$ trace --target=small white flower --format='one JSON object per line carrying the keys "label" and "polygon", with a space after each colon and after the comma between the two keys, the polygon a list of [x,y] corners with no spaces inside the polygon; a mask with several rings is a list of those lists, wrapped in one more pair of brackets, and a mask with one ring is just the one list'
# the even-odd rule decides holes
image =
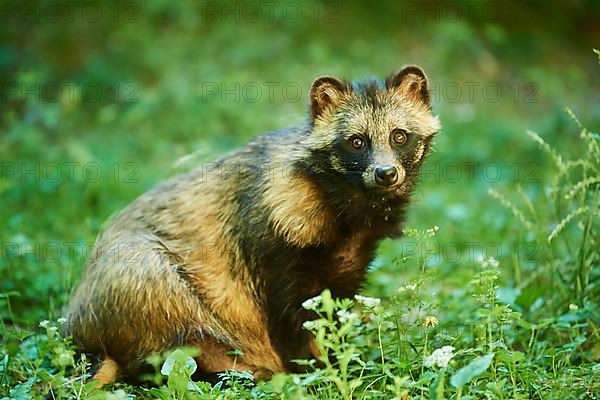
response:
{"label": "small white flower", "polygon": [[354,298],[360,303],[367,307],[372,308],[377,306],[380,305],[381,301],[379,298],[368,297],[359,295],[355,295]]}
{"label": "small white flower", "polygon": [[341,311],[336,312],[339,319],[342,323],[353,321],[357,319],[358,318],[358,314],[352,312],[339,310]]}
{"label": "small white flower", "polygon": [[426,231],[427,233],[431,235],[435,235],[438,230],[439,232],[439,226],[436,225],[432,228],[428,228]]}
{"label": "small white flower", "polygon": [[486,268],[487,267],[498,268],[500,264],[498,260],[497,261],[494,257],[490,257],[486,258],[481,255],[478,257],[478,261],[482,267]]}
{"label": "small white flower", "polygon": [[61,317],[57,319],[57,322],[62,325],[65,323],[66,323],[67,319],[65,317]]}
{"label": "small white flower", "polygon": [[45,320],[44,320],[40,322],[39,325],[40,328],[47,328],[49,326],[50,322],[51,321]]}
{"label": "small white flower", "polygon": [[306,300],[302,303],[302,307],[308,310],[315,310],[317,306],[321,303],[322,299],[321,295],[319,295],[312,298],[310,298]]}
{"label": "small white flower", "polygon": [[318,320],[307,320],[302,325],[304,329],[311,330],[316,330],[320,329],[323,325],[322,321]]}
{"label": "small white flower", "polygon": [[407,284],[402,286],[397,290],[400,292],[405,292],[415,291],[417,286],[416,284],[410,284],[412,285]]}
{"label": "small white flower", "polygon": [[441,348],[436,350],[429,356],[424,357],[423,363],[425,367],[430,368],[432,367],[445,368],[454,356],[453,351],[456,349],[452,346],[444,346]]}
{"label": "small white flower", "polygon": [[574,304],[570,304],[569,306],[569,310],[573,312],[576,312],[578,309],[579,308],[578,305]]}
{"label": "small white flower", "polygon": [[308,320],[309,321],[305,321],[302,325],[304,329],[310,330],[315,326],[314,321]]}

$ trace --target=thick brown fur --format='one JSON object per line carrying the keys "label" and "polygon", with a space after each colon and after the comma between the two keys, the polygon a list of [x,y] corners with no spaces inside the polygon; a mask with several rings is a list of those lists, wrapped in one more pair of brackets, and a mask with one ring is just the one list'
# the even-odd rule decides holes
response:
{"label": "thick brown fur", "polygon": [[[301,323],[311,316],[300,304],[328,287],[335,296],[352,296],[359,289],[379,239],[398,235],[420,166],[429,150],[432,137],[441,128],[430,110],[426,77],[418,67],[410,66],[387,79],[347,82],[329,77],[317,79],[311,88],[309,121],[303,125],[262,135],[235,153],[164,182],[137,199],[109,223],[97,240],[96,251],[68,308],[67,330],[81,349],[107,358],[101,370],[116,380],[117,364],[123,373],[133,375],[148,354],[181,345],[192,345],[200,347],[199,365],[204,372],[218,372],[235,366],[227,351],[236,348],[245,353],[234,362],[237,369],[251,369],[256,376],[268,377],[274,372],[295,370],[293,359],[311,357],[317,349]],[[373,177],[374,169],[383,164],[395,165],[402,181],[390,188],[379,188]],[[403,146],[390,145],[390,133],[396,129],[406,131],[410,140]],[[368,144],[357,152],[348,144],[358,135]]]}

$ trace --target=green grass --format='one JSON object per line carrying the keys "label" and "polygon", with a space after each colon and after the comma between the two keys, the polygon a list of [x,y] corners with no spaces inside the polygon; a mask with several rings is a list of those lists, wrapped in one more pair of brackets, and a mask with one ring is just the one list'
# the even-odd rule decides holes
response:
{"label": "green grass", "polygon": [[[254,22],[207,14],[201,3],[155,0],[131,9],[122,8],[116,23],[112,2],[99,2],[106,16],[94,25],[80,18],[59,22],[10,19],[1,25],[10,41],[0,47],[1,81],[27,85],[76,82],[80,88],[98,85],[106,96],[95,102],[81,92],[72,99],[63,94],[60,101],[16,93],[1,98],[0,125],[0,398],[89,398],[277,398],[588,399],[600,392],[599,299],[599,179],[600,70],[591,35],[600,10],[593,2],[553,8],[538,6],[534,20],[518,20],[506,13],[494,22],[476,12],[473,18],[425,20],[402,14],[402,2],[382,2],[378,8],[345,2],[334,7],[319,3],[300,3],[304,14],[297,22],[276,13],[272,21],[265,16]],[[302,375],[278,375],[271,381],[252,384],[245,373],[229,372],[220,388],[189,380],[194,366],[191,349],[151,357],[156,370],[142,387],[120,383],[92,395],[82,379],[88,372],[88,363],[76,356],[69,341],[58,334],[62,310],[85,265],[86,255],[105,219],[159,181],[234,148],[265,131],[302,122],[306,111],[306,89],[318,74],[358,77],[386,74],[408,63],[420,64],[429,75],[433,90],[433,106],[443,125],[417,191],[404,238],[382,242],[362,293],[382,300],[372,308],[354,299],[333,302],[325,294],[314,306],[322,318],[308,327],[318,337],[325,367]],[[454,346],[452,359],[436,358],[443,346]],[[496,100],[482,88],[499,86],[503,94]],[[215,87],[235,90],[238,96],[207,92]],[[302,94],[283,93],[284,85],[301,88]],[[123,17],[133,10],[138,22],[125,23]],[[453,101],[452,85],[461,88],[462,98]],[[264,91],[256,100],[250,91],[254,84]],[[272,100],[266,94],[271,82],[276,84]],[[121,101],[113,101],[117,83]],[[334,317],[345,319],[341,326],[333,324]],[[468,86],[477,84],[470,100]]]}

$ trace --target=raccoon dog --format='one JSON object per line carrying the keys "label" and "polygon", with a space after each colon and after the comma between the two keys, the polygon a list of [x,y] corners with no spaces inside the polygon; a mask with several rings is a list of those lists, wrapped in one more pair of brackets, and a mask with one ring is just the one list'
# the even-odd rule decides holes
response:
{"label": "raccoon dog", "polygon": [[[252,371],[256,377],[267,378],[276,371],[295,371],[294,359],[309,358],[316,354],[311,336],[301,325],[312,315],[301,307],[302,302],[328,288],[335,297],[353,296],[360,287],[379,240],[401,235],[401,226],[420,167],[441,124],[431,111],[426,74],[417,66],[408,66],[384,80],[345,81],[332,77],[316,78],[310,90],[310,115],[305,124],[263,134],[236,152],[166,181],[135,200],[108,224],[97,240],[96,250],[68,308],[66,329],[82,351],[94,353],[105,359],[95,377],[100,385],[115,380],[119,374],[134,375],[148,354],[182,345],[199,347],[198,366],[204,373],[214,373],[232,368]],[[244,353],[235,360],[225,353],[236,348]]]}

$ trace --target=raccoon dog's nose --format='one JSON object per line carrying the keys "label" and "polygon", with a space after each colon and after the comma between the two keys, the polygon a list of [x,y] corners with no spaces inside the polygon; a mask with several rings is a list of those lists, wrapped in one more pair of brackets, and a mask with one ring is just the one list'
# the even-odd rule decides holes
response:
{"label": "raccoon dog's nose", "polygon": [[375,176],[375,180],[378,185],[385,186],[390,186],[394,184],[398,181],[398,171],[395,166],[389,165],[390,166],[377,167],[374,172]]}

